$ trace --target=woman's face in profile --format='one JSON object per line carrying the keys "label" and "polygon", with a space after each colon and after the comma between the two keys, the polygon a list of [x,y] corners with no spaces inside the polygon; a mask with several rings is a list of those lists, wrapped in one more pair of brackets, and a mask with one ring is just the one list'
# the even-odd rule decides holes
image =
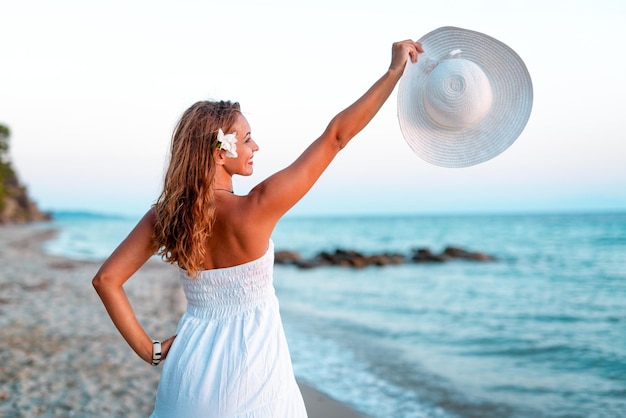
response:
{"label": "woman's face in profile", "polygon": [[246,118],[242,114],[238,115],[234,124],[230,131],[231,132],[237,132],[237,142],[236,144],[238,156],[237,158],[228,158],[225,165],[228,170],[231,174],[237,174],[245,176],[250,176],[253,172],[253,161],[254,153],[259,150],[259,148],[255,141],[252,139],[250,126]]}

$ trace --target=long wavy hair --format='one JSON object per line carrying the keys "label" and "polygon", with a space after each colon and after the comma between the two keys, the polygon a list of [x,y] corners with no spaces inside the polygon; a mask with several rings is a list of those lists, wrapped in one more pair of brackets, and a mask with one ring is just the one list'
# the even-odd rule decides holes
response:
{"label": "long wavy hair", "polygon": [[229,132],[241,112],[239,104],[228,101],[202,101],[194,104],[184,112],[174,131],[171,145],[169,165],[165,175],[163,189],[155,205],[156,221],[153,236],[154,244],[159,255],[167,262],[178,265],[194,277],[202,269],[206,254],[205,244],[212,231],[215,212],[214,184],[216,169],[213,152],[217,144],[217,133],[220,128],[225,132]]}

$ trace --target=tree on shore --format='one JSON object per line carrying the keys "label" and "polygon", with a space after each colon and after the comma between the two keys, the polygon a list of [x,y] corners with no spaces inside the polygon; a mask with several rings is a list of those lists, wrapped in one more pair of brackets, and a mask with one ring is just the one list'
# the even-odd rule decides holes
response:
{"label": "tree on shore", "polygon": [[3,156],[8,150],[8,140],[10,136],[10,131],[8,127],[2,124],[0,124],[0,156]]}
{"label": "tree on shore", "polygon": [[5,207],[5,198],[11,185],[16,183],[16,176],[9,160],[9,144],[10,130],[6,125],[0,124],[0,211]]}
{"label": "tree on shore", "polygon": [[0,123],[0,224],[10,222],[26,222],[50,219],[50,216],[41,212],[28,196],[26,187],[20,184],[19,180],[15,171],[12,166],[9,153],[9,141],[11,132],[8,126]]}

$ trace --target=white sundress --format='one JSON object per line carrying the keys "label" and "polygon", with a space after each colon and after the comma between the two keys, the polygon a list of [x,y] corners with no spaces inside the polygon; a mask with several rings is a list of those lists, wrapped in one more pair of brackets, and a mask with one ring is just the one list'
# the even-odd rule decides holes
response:
{"label": "white sundress", "polygon": [[219,418],[305,418],[307,414],[301,393],[295,379],[273,284],[274,247],[270,240],[267,252],[259,259],[235,267],[202,271],[197,279],[191,278],[183,269],[179,275],[187,300],[187,308],[178,325],[176,338],[164,362],[152,418],[210,417]]}

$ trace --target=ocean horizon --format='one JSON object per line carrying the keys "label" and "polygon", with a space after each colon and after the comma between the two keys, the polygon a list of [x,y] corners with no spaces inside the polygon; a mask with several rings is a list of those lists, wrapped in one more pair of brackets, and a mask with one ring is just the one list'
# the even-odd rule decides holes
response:
{"label": "ocean horizon", "polygon": [[[309,258],[322,251],[353,250],[368,254],[394,252],[409,255],[417,248],[427,248],[437,253],[449,245],[493,255],[495,262],[456,260],[439,263],[406,263],[390,266],[372,266],[360,269],[332,266],[304,269],[291,265],[276,265],[274,279],[296,374],[300,379],[373,418],[438,417],[623,417],[626,405],[626,212],[564,213],[490,214],[289,216],[280,221],[272,237],[277,250],[291,250]],[[54,213],[54,220],[45,224],[59,229],[59,236],[43,245],[46,252],[77,259],[103,261],[131,229],[140,217],[61,211]]]}

